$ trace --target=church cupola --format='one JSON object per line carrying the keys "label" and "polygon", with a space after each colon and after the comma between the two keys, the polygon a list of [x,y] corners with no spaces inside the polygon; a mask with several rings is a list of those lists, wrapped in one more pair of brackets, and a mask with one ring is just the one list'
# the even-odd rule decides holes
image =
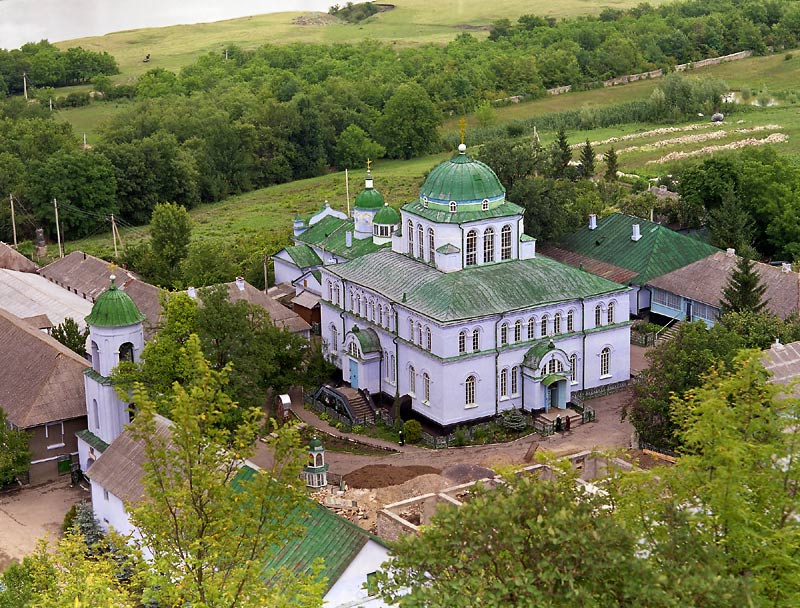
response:
{"label": "church cupola", "polygon": [[373,244],[380,245],[391,242],[393,233],[399,228],[401,221],[400,213],[386,203],[376,214],[373,219]]}
{"label": "church cupola", "polygon": [[325,462],[325,451],[322,443],[316,436],[308,443],[308,464],[304,467],[303,472],[307,486],[313,488],[318,488],[327,486],[327,476],[328,466]]}
{"label": "church cupola", "polygon": [[355,223],[355,237],[358,239],[364,239],[373,236],[373,226],[375,215],[386,205],[383,197],[378,191],[374,189],[370,166],[372,161],[367,160],[368,167],[366,176],[364,189],[356,196],[355,200],[353,216]]}

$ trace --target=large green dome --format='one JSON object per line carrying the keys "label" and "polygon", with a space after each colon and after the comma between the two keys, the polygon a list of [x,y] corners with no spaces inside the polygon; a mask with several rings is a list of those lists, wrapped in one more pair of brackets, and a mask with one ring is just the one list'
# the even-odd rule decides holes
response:
{"label": "large green dome", "polygon": [[373,224],[390,225],[395,225],[400,224],[401,220],[400,214],[393,208],[387,205],[386,205],[378,211],[373,219]]}
{"label": "large green dome", "polygon": [[100,295],[95,302],[90,313],[85,319],[87,324],[98,327],[123,327],[141,323],[145,318],[128,294],[117,288],[114,277],[112,274],[110,288]]}
{"label": "large green dome", "polygon": [[383,196],[376,190],[372,188],[365,188],[355,197],[355,208],[364,209],[378,209],[384,206],[385,202]]}
{"label": "large green dome", "polygon": [[466,155],[465,151],[466,147],[462,144],[459,148],[459,154],[436,167],[431,171],[421,189],[420,198],[425,201],[446,204],[453,201],[463,204],[480,203],[486,200],[493,202],[504,199],[505,189],[494,172],[489,166]]}

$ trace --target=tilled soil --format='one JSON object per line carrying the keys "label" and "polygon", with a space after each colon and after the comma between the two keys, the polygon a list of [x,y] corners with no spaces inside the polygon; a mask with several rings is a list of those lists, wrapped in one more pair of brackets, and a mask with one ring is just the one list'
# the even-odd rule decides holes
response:
{"label": "tilled soil", "polygon": [[379,488],[402,484],[420,475],[433,474],[439,474],[442,469],[421,465],[397,466],[387,464],[377,464],[362,467],[348,474],[343,478],[350,488]]}

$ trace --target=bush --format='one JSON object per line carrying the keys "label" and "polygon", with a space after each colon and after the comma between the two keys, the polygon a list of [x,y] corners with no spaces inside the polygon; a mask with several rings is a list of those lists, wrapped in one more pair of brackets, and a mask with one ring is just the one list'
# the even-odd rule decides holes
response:
{"label": "bush", "polygon": [[62,532],[65,533],[70,530],[74,526],[77,513],[78,505],[72,505],[65,515],[62,523],[61,528]]}
{"label": "bush", "polygon": [[514,408],[512,409],[503,411],[501,415],[501,426],[509,431],[516,432],[524,431],[527,427],[527,422],[524,416],[520,410]]}
{"label": "bush", "polygon": [[361,424],[352,425],[351,432],[356,434],[360,434],[364,432],[364,428]]}
{"label": "bush", "polygon": [[454,435],[453,445],[456,447],[461,447],[466,445],[468,441],[468,437],[466,429],[459,426],[457,426]]}
{"label": "bush", "polygon": [[416,420],[408,420],[403,424],[403,429],[406,441],[410,443],[417,443],[421,440],[422,432],[422,425]]}
{"label": "bush", "polygon": [[89,105],[90,101],[90,96],[88,92],[81,93],[75,92],[76,93],[71,93],[61,100],[60,103],[63,107],[79,107]]}
{"label": "bush", "polygon": [[783,59],[787,61],[792,59],[793,58],[793,54],[791,53],[786,53]]}

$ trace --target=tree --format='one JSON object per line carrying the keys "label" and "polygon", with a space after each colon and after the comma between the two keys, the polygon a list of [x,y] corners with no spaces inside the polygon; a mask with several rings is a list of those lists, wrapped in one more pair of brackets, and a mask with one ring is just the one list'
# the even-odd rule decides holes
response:
{"label": "tree", "polygon": [[731,248],[741,252],[752,246],[754,226],[754,222],[747,212],[739,203],[733,190],[729,189],[727,193],[723,195],[721,204],[708,213],[708,223],[711,234],[711,244],[724,249]]}
{"label": "tree", "polygon": [[[146,459],[143,481],[145,498],[131,509],[131,519],[141,534],[142,544],[153,556],[144,577],[149,591],[144,595],[164,605],[191,605],[196,607],[241,608],[269,606],[320,607],[323,590],[316,572],[299,574],[290,571],[264,572],[264,564],[276,556],[286,542],[301,532],[302,515],[309,502],[295,487],[301,464],[297,430],[287,425],[271,435],[270,444],[275,456],[271,469],[244,476],[239,469],[252,452],[261,430],[262,414],[258,408],[247,408],[232,429],[222,424],[236,405],[225,392],[231,366],[215,372],[203,356],[197,336],[190,336],[183,349],[184,365],[195,370],[195,377],[184,386],[175,384],[168,437],[157,431],[156,404],[142,385],[136,385],[133,396],[139,410],[130,432],[143,445]],[[264,577],[271,581],[266,587]]]}
{"label": "tree", "polygon": [[398,87],[386,103],[381,116],[376,123],[376,139],[386,150],[387,155],[392,158],[410,158],[430,152],[439,138],[438,130],[441,120],[441,116],[425,89],[415,83],[406,83]]}
{"label": "tree", "polygon": [[759,313],[764,309],[767,303],[764,299],[766,287],[762,282],[754,261],[753,262],[746,253],[738,259],[736,267],[732,270],[727,284],[723,291],[721,306],[723,312],[737,312],[748,311]]}
{"label": "tree", "polygon": [[5,412],[0,406],[0,487],[14,481],[16,477],[27,472],[30,467],[29,437],[25,431],[14,429],[10,426]]}
{"label": "tree", "polygon": [[531,174],[534,168],[534,152],[531,147],[521,144],[516,144],[510,139],[501,139],[487,142],[481,146],[478,155],[478,159],[490,166],[497,175],[507,192],[511,190],[517,180],[527,177]]}
{"label": "tree", "polygon": [[675,449],[680,447],[680,438],[675,435],[676,425],[671,407],[671,395],[681,396],[700,385],[705,374],[716,365],[730,363],[741,345],[742,339],[722,324],[716,324],[709,329],[703,321],[681,324],[675,337],[656,346],[647,355],[650,364],[641,374],[639,380],[634,386],[634,398],[624,411],[624,415],[628,417],[642,440],[663,448]]}
{"label": "tree", "polygon": [[604,154],[604,159],[606,166],[606,170],[603,177],[608,181],[616,181],[617,178],[618,166],[617,154],[613,146]]}
{"label": "tree", "polygon": [[174,203],[162,203],[155,206],[151,219],[150,230],[151,237],[150,244],[155,263],[155,278],[159,284],[168,287],[175,287],[180,277],[180,263],[186,257],[191,236],[191,220],[185,208]]}
{"label": "tree", "polygon": [[558,129],[556,139],[551,145],[549,149],[549,177],[556,179],[562,179],[570,176],[569,173],[570,162],[572,161],[572,152],[568,142],[565,129],[563,127]]}
{"label": "tree", "polygon": [[88,327],[82,332],[73,318],[67,317],[63,322],[52,329],[51,335],[62,344],[81,356],[86,356],[85,344],[89,334]]}
{"label": "tree", "polygon": [[475,112],[475,114],[478,124],[482,128],[492,127],[497,121],[497,114],[495,108],[490,102],[485,101],[479,105]]}
{"label": "tree", "polygon": [[595,170],[595,163],[594,152],[588,138],[587,137],[585,144],[581,150],[579,172],[580,177],[584,179],[590,179],[594,176]]}
{"label": "tree", "polygon": [[386,152],[385,148],[370,138],[368,133],[355,124],[350,124],[339,136],[336,146],[336,163],[339,168],[353,168],[364,166],[367,159],[377,159],[382,157]]}

